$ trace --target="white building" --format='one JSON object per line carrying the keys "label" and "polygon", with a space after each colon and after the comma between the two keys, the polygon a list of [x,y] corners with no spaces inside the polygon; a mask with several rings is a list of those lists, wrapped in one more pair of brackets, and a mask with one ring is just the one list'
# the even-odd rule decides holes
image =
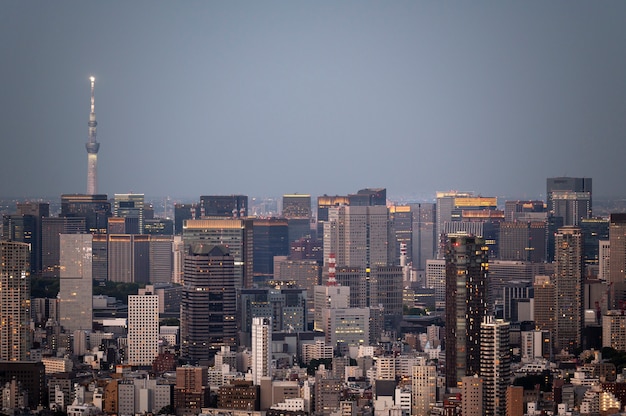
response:
{"label": "white building", "polygon": [[72,333],[77,330],[92,330],[93,309],[92,296],[93,291],[92,270],[92,246],[93,236],[89,234],[60,234],[60,268],[59,309],[60,323],[67,333]]}
{"label": "white building", "polygon": [[426,261],[426,269],[425,276],[427,288],[431,288],[435,290],[435,300],[440,305],[445,304],[445,283],[446,279],[445,264],[445,259],[431,259]]}
{"label": "white building", "polygon": [[159,297],[153,291],[153,286],[148,285],[142,294],[128,296],[128,364],[139,366],[150,366],[158,354],[159,330]]}
{"label": "white building", "polygon": [[272,357],[271,346],[272,322],[271,317],[252,317],[251,337],[252,341],[252,374],[254,385],[261,385],[261,377],[271,377],[271,361]]}

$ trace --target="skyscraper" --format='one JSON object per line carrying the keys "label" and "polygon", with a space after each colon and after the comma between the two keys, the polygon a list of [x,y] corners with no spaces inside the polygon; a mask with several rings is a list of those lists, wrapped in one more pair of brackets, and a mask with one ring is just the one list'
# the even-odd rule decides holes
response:
{"label": "skyscraper", "polygon": [[547,178],[546,186],[547,208],[549,215],[563,218],[563,226],[578,225],[580,220],[584,218],[591,218],[592,208],[592,178],[558,177],[554,178]]}
{"label": "skyscraper", "polygon": [[30,255],[29,244],[18,242],[0,241],[1,260],[0,265],[0,317],[1,321],[0,330],[0,361],[25,361],[28,357],[31,346],[30,329],[30,267],[29,263]]}
{"label": "skyscraper", "polygon": [[337,262],[337,266],[362,267],[387,266],[389,262],[388,255],[388,245],[389,229],[388,210],[386,206],[341,206],[329,208],[329,219],[324,225],[324,258],[328,259],[334,252]]}
{"label": "skyscraper", "polygon": [[436,366],[432,365],[427,365],[424,358],[419,358],[419,364],[412,366],[412,410],[411,415],[420,416],[425,416],[430,415],[430,411],[437,400],[437,375]]}
{"label": "skyscraper", "polygon": [[107,232],[108,218],[111,217],[111,206],[106,194],[89,195],[77,194],[65,194],[61,196],[61,212],[60,217],[71,218],[85,218],[85,232],[95,234]]}
{"label": "skyscraper", "polygon": [[445,252],[446,270],[446,387],[459,387],[461,380],[464,376],[479,374],[480,368],[480,326],[487,313],[487,295],[488,251],[483,239],[464,235],[448,235]]}
{"label": "skyscraper", "polygon": [[92,274],[92,242],[93,236],[89,234],[60,234],[60,270],[59,307],[60,323],[67,333],[71,333],[77,330],[92,330],[93,309],[92,298],[93,289]]}
{"label": "skyscraper", "polygon": [[261,377],[271,377],[271,361],[272,357],[271,350],[272,320],[270,317],[252,317],[252,374],[254,385],[261,385]]}
{"label": "skyscraper", "polygon": [[583,275],[583,260],[582,256],[583,244],[581,231],[578,227],[568,226],[559,229],[555,237],[556,242],[555,253],[556,258],[555,271],[556,313],[556,332],[555,347],[558,352],[563,349],[573,353],[581,344],[581,337],[583,322],[583,302],[582,297]]}
{"label": "skyscraper", "polygon": [[195,243],[199,243],[207,245],[224,245],[228,250],[230,256],[234,259],[235,267],[234,271],[236,289],[252,287],[253,277],[253,258],[254,254],[253,239],[253,219],[231,218],[214,218],[212,219],[188,220],[184,221],[183,230],[183,239],[186,248]]}
{"label": "skyscraper", "polygon": [[154,293],[154,286],[148,284],[145,289],[140,289],[138,295],[128,295],[128,364],[138,366],[151,366],[159,351],[158,345],[159,337],[159,296]]}
{"label": "skyscraper", "polygon": [[506,411],[506,390],[510,383],[511,370],[510,368],[511,360],[509,335],[510,323],[506,321],[493,319],[493,317],[487,316],[481,325],[480,348],[481,355],[480,366],[480,376],[483,380],[484,398],[484,414],[490,416],[497,416],[504,415]]}
{"label": "skyscraper", "polygon": [[124,218],[125,222],[125,234],[143,234],[144,230],[144,194],[115,194],[114,199],[113,214],[115,217]]}
{"label": "skyscraper", "polygon": [[609,235],[610,256],[609,261],[609,282],[611,286],[611,291],[610,308],[616,308],[621,300],[626,300],[626,214],[620,213],[610,214]]}
{"label": "skyscraper", "polygon": [[96,130],[97,124],[95,110],[95,96],[94,91],[95,81],[95,77],[91,76],[90,78],[91,86],[91,103],[88,126],[88,141],[86,144],[86,148],[88,155],[87,191],[88,196],[97,194],[97,155],[100,145],[100,144],[96,139]]}
{"label": "skyscraper", "polygon": [[248,217],[248,197],[245,195],[205,195],[200,197],[200,212],[199,217],[217,217],[240,218]]}
{"label": "skyscraper", "polygon": [[236,300],[234,264],[234,258],[229,253],[226,247],[207,244],[192,244],[189,248],[184,260],[184,286],[181,302],[181,356],[191,362],[207,361],[212,359],[222,346],[235,346],[237,332],[236,311]]}

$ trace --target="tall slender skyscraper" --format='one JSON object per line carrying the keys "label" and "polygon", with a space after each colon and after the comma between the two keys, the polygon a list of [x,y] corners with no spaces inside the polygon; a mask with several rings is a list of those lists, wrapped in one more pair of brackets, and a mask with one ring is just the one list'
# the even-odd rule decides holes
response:
{"label": "tall slender skyscraper", "polygon": [[555,251],[556,255],[555,276],[556,308],[556,333],[555,346],[557,351],[564,349],[573,353],[581,344],[581,336],[583,324],[583,303],[582,296],[583,274],[583,261],[582,257],[583,241],[580,227],[566,226],[559,229],[555,237]]}
{"label": "tall slender skyscraper", "polygon": [[94,93],[95,77],[91,76],[90,78],[91,86],[91,103],[88,126],[89,130],[88,142],[86,144],[86,148],[88,155],[87,195],[93,195],[97,193],[97,155],[100,145],[96,140],[96,128],[97,124],[95,112],[95,97]]}
{"label": "tall slender skyscraper", "polygon": [[30,319],[30,248],[27,243],[6,241],[0,241],[0,317],[1,321],[0,330],[0,360],[7,361],[22,361],[28,358],[31,344],[29,323]]}
{"label": "tall slender skyscraper", "polygon": [[488,250],[483,239],[465,235],[448,235],[445,253],[446,273],[446,387],[459,387],[464,376],[479,374],[480,366],[480,326],[487,313],[487,300]]}
{"label": "tall slender skyscraper", "polygon": [[261,385],[261,377],[271,377],[271,357],[272,321],[271,317],[254,317],[252,321],[252,371],[253,381],[255,385]]}

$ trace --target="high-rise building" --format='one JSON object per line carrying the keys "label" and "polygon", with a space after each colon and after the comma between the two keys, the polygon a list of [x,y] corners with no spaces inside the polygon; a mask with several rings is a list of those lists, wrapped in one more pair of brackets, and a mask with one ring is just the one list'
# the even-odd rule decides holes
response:
{"label": "high-rise building", "polygon": [[218,217],[239,218],[244,218],[248,216],[248,196],[244,195],[205,195],[200,197],[200,203],[199,207],[200,213],[195,217],[204,218]]}
{"label": "high-rise building", "polygon": [[1,262],[0,267],[0,317],[1,321],[0,328],[0,360],[7,361],[22,361],[27,360],[30,354],[31,343],[30,328],[30,252],[29,245],[25,243],[8,241],[0,241]]}
{"label": "high-rise building", "polygon": [[287,219],[281,218],[255,218],[253,221],[253,267],[254,279],[258,281],[263,281],[274,277],[274,256],[289,256],[289,250],[288,225]]}
{"label": "high-rise building", "polygon": [[186,247],[190,247],[193,243],[199,243],[207,245],[222,245],[228,248],[229,255],[234,259],[235,267],[234,271],[236,288],[248,288],[252,287],[253,277],[253,258],[254,254],[253,239],[253,219],[231,218],[215,218],[213,219],[190,220],[184,221],[183,230],[183,240]]}
{"label": "high-rise building", "polygon": [[108,260],[107,266],[108,274],[108,280],[113,282],[136,283],[148,283],[150,280],[150,236],[137,234],[111,234],[107,236],[108,238],[108,246],[107,250]]}
{"label": "high-rise building", "polygon": [[44,277],[59,277],[60,257],[60,234],[77,234],[85,232],[85,218],[44,217],[42,221],[42,270]]}
{"label": "high-rise building", "polygon": [[229,253],[227,247],[205,244],[193,244],[189,249],[184,261],[184,287],[181,302],[181,334],[181,356],[188,361],[195,362],[211,360],[222,346],[232,346],[236,344],[237,324],[236,319],[236,298],[234,264],[234,258]]}
{"label": "high-rise building", "polygon": [[547,178],[546,192],[547,202],[547,208],[549,215],[563,218],[563,226],[578,225],[580,220],[584,218],[591,218],[592,212],[592,178],[559,177]]}
{"label": "high-rise building", "polygon": [[151,366],[154,360],[158,356],[159,350],[159,296],[154,293],[154,286],[148,284],[145,289],[140,289],[138,295],[128,295],[128,364],[135,366]]}
{"label": "high-rise building", "polygon": [[92,269],[92,242],[93,236],[89,234],[60,234],[60,274],[59,305],[60,325],[65,329],[66,333],[72,333],[79,330],[92,330],[93,310],[92,298],[93,292]]}
{"label": "high-rise building", "polygon": [[412,229],[413,225],[413,216],[412,207],[408,205],[394,205],[389,207],[389,218],[391,238],[389,242],[389,262],[398,266],[401,253],[401,246],[406,247],[406,263],[408,264],[412,261],[413,247],[413,233]]}
{"label": "high-rise building", "polygon": [[36,273],[41,270],[41,245],[37,243],[40,238],[36,225],[36,217],[31,215],[3,214],[2,235],[2,240],[7,241],[20,242],[28,244],[31,248],[29,255],[30,256],[29,263],[31,269],[31,273]]}
{"label": "high-rise building", "polygon": [[106,194],[90,194],[86,195],[76,194],[65,194],[61,196],[61,212],[60,217],[81,218],[85,218],[85,232],[95,234],[107,232],[108,218],[111,217],[111,206]]}
{"label": "high-rise building", "polygon": [[195,204],[185,203],[176,203],[174,206],[174,229],[175,235],[181,235],[183,231],[183,221],[190,219],[195,219],[196,211],[197,208]]}
{"label": "high-rise building", "polygon": [[444,259],[434,259],[426,261],[425,280],[426,278],[426,287],[434,289],[435,293],[435,301],[441,304],[445,304],[446,298],[446,263]]}
{"label": "high-rise building", "polygon": [[522,218],[528,213],[544,213],[546,210],[545,202],[536,200],[528,201],[513,200],[511,201],[505,201],[505,209],[504,213],[506,222],[514,222]]}
{"label": "high-rise building", "polygon": [[386,266],[389,264],[388,253],[389,222],[388,217],[388,210],[386,206],[341,206],[329,208],[329,219],[324,225],[324,259],[328,259],[332,253],[336,255],[337,266],[362,267]]}
{"label": "high-rise building", "polygon": [[311,208],[311,195],[307,194],[285,194],[283,197],[282,216],[285,218],[305,218],[310,219],[312,215]]}
{"label": "high-rise building", "polygon": [[87,189],[87,195],[93,195],[97,194],[97,155],[100,145],[100,144],[96,139],[96,130],[97,124],[95,110],[95,96],[94,91],[95,81],[95,77],[91,76],[90,78],[91,86],[91,102],[88,126],[89,127],[88,134],[88,140],[86,144],[86,148],[88,155]]}
{"label": "high-rise building", "polygon": [[448,235],[445,254],[446,269],[446,387],[458,387],[462,377],[471,375],[478,374],[480,369],[480,326],[488,312],[487,307],[488,250],[483,239],[464,235]]}
{"label": "high-rise building", "polygon": [[413,266],[419,270],[425,270],[426,266],[426,261],[432,259],[436,259],[437,247],[438,241],[436,237],[436,204],[432,203],[419,203],[417,204],[411,204],[411,210],[413,213],[413,223],[412,227],[413,233],[412,238],[413,242],[412,251],[412,257]]}
{"label": "high-rise building", "polygon": [[583,302],[582,298],[583,272],[582,254],[583,244],[580,228],[574,227],[562,227],[556,235],[556,245],[555,249],[556,257],[555,273],[556,309],[556,330],[555,347],[558,352],[563,349],[574,353],[581,345],[581,336],[583,324]]}
{"label": "high-rise building", "polygon": [[149,281],[152,283],[167,283],[172,281],[173,265],[173,236],[149,235]]}
{"label": "high-rise building", "polygon": [[626,214],[620,213],[613,213],[610,215],[609,236],[610,254],[609,267],[609,283],[611,287],[610,300],[610,309],[616,309],[619,305],[619,301],[626,300]]}
{"label": "high-rise building", "polygon": [[598,241],[599,248],[598,251],[599,262],[598,263],[599,268],[598,275],[598,279],[605,282],[610,282],[610,239]]}
{"label": "high-rise building", "polygon": [[546,258],[546,222],[535,222],[517,221],[515,222],[503,222],[500,224],[499,239],[499,258],[502,260],[518,260],[534,262],[544,262]]}
{"label": "high-rise building", "polygon": [[[556,286],[554,281],[550,276],[542,275],[537,275],[534,280],[534,312],[535,326],[537,330],[545,331],[551,334],[555,334],[556,328]],[[554,340],[550,340],[550,344],[554,344]]]}
{"label": "high-rise building", "polygon": [[252,376],[254,385],[261,385],[261,377],[272,377],[271,363],[272,357],[271,345],[272,327],[272,321],[271,317],[254,317],[252,320]]}
{"label": "high-rise building", "polygon": [[[42,229],[42,222],[44,219],[49,217],[49,203],[35,202],[17,202],[17,215],[30,216],[34,217],[36,235],[34,235],[33,243],[31,247],[31,269],[33,269],[33,259],[35,262],[34,270],[41,272],[43,267],[42,262],[42,240],[43,236]],[[34,259],[32,255],[33,251],[35,254]]]}
{"label": "high-rise building", "polygon": [[[578,227],[580,228],[583,239],[583,258],[585,267],[590,268],[594,266],[599,266],[600,257],[599,256],[599,245],[600,241],[607,240],[609,239],[609,220],[602,218],[584,218],[579,222]],[[589,275],[589,273],[584,274]]]}
{"label": "high-rise building", "polygon": [[144,230],[144,194],[115,194],[114,197],[113,216],[120,218],[124,218],[125,226],[124,234],[143,234]]}
{"label": "high-rise building", "polygon": [[500,416],[505,414],[506,410],[506,390],[510,383],[511,373],[511,367],[510,340],[509,336],[510,328],[510,323],[503,320],[497,320],[490,316],[487,316],[481,325],[480,344],[480,376],[483,380],[483,402],[485,415],[494,416]]}

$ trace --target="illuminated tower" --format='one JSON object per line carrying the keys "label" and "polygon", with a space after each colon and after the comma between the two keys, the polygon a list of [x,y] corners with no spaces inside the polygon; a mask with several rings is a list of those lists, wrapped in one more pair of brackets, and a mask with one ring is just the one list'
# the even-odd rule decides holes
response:
{"label": "illuminated tower", "polygon": [[86,144],[86,148],[88,155],[87,195],[93,195],[97,193],[97,155],[100,145],[96,140],[96,128],[97,124],[95,112],[95,97],[94,93],[95,77],[90,77],[91,85],[91,103],[88,126],[89,126],[89,138]]}

